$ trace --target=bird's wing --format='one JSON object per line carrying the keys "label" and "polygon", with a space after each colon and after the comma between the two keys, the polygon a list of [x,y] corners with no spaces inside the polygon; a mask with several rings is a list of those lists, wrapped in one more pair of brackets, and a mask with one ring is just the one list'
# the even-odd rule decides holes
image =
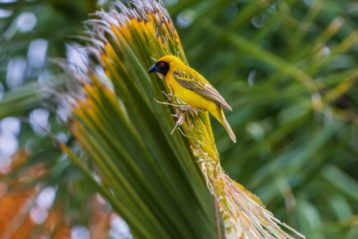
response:
{"label": "bird's wing", "polygon": [[196,79],[192,74],[181,71],[174,71],[173,74],[174,79],[182,86],[197,93],[205,98],[215,102],[220,105],[224,108],[230,111],[232,111],[231,107],[215,88],[208,82],[205,80],[200,79]]}

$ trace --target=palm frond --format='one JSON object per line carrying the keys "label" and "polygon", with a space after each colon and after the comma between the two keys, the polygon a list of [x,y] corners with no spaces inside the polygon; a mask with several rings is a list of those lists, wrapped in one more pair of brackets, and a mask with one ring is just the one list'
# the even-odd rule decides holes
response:
{"label": "palm frond", "polygon": [[[158,237],[165,238],[174,233],[185,238],[213,236],[213,224],[208,224],[208,216],[213,219],[212,208],[203,191],[203,183],[195,167],[196,162],[221,214],[227,238],[245,237],[250,238],[290,238],[288,234],[279,227],[281,223],[266,210],[255,196],[227,176],[222,169],[211,127],[208,113],[192,114],[184,111],[184,122],[172,137],[169,133],[175,124],[170,113],[180,109],[170,108],[157,103],[153,99],[168,101],[167,105],[183,105],[176,97],[171,95],[163,95],[166,86],[160,83],[160,79],[150,79],[145,70],[155,59],[171,54],[176,55],[186,61],[178,35],[168,13],[160,4],[154,1],[133,1],[133,7],[127,7],[118,1],[109,12],[97,12],[98,19],[90,20],[90,36],[93,40],[89,48],[98,58],[108,78],[101,77],[97,72],[92,72],[93,65],[85,74],[79,76],[81,82],[88,82],[83,85],[84,99],[76,99],[73,108],[72,132],[86,152],[99,168],[101,179],[118,197],[123,197],[123,205],[118,205],[119,212],[133,228],[135,235],[151,238]],[[197,225],[184,229],[182,222],[195,218]],[[155,215],[165,217],[168,224],[154,224]],[[143,211],[142,222],[135,218],[136,210]],[[185,201],[193,202],[190,207],[198,208],[198,214],[194,214]],[[200,228],[212,228],[207,232],[195,230],[201,223],[205,223]],[[181,213],[173,218],[173,207],[178,208]],[[172,201],[180,196],[184,201]]]}

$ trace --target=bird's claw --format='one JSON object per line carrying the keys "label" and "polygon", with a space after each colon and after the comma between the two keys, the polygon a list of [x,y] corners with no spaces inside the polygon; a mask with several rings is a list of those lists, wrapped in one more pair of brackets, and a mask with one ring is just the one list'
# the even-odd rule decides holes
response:
{"label": "bird's claw", "polygon": [[169,105],[176,108],[176,113],[171,115],[177,119],[175,125],[170,134],[173,134],[176,129],[183,124],[187,116],[188,118],[189,114],[196,114],[201,111],[201,109],[193,107],[193,106],[185,104],[181,104],[180,102],[175,104],[176,103],[170,103],[171,99],[172,101],[174,96],[175,97],[172,93],[168,93],[164,92],[163,93],[165,96],[169,101],[170,102],[164,101],[160,101],[155,98],[153,99],[158,103],[164,105]]}
{"label": "bird's claw", "polygon": [[201,111],[201,109],[193,107],[194,106],[188,105],[187,105],[184,110],[189,112],[192,113],[196,114]]}
{"label": "bird's claw", "polygon": [[164,91],[162,91],[162,92],[167,99],[170,100],[172,99],[174,95],[171,93],[170,92],[168,93]]}

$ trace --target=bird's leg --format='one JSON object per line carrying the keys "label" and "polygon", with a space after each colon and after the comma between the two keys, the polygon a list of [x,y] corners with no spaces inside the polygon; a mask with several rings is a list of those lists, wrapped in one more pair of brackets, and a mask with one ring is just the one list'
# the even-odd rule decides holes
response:
{"label": "bird's leg", "polygon": [[[201,109],[190,106],[192,105],[183,104],[180,102],[178,103],[176,96],[171,92],[168,93],[163,91],[164,96],[169,100],[164,102],[160,101],[155,98],[154,99],[157,103],[165,105],[169,105],[175,107],[176,109],[175,114],[171,116],[173,116],[177,119],[175,125],[170,134],[173,134],[176,129],[183,124],[186,119],[189,115],[186,115],[192,113],[196,115],[197,113],[201,111]],[[169,103],[171,102],[177,102],[175,103]]]}
{"label": "bird's leg", "polygon": [[190,113],[192,113],[196,114],[201,111],[203,111],[199,108],[196,108],[190,105],[185,105],[187,106],[183,109],[186,111]]}
{"label": "bird's leg", "polygon": [[173,93],[169,92],[168,93],[164,91],[162,91],[162,92],[167,99],[170,100],[174,97]]}

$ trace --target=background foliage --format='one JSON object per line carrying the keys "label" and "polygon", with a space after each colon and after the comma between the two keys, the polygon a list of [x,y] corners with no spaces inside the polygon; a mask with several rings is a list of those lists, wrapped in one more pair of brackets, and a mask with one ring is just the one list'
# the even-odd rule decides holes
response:
{"label": "background foliage", "polygon": [[[258,195],[275,215],[311,238],[356,238],[358,234],[357,222],[358,200],[357,150],[358,138],[357,132],[358,102],[357,76],[358,6],[354,1],[315,0],[259,1],[228,0],[218,1],[167,1],[167,5],[178,28],[190,64],[204,74],[227,99],[235,110],[227,116],[238,137],[238,143],[233,145],[219,125],[213,122],[215,135],[221,155],[223,165],[229,174]],[[70,143],[72,138],[61,123],[64,109],[58,108],[48,84],[61,84],[62,73],[47,59],[68,56],[81,49],[71,36],[78,35],[82,28],[82,22],[96,7],[96,1],[18,1],[0,2],[2,17],[0,21],[1,34],[0,63],[0,112],[1,122],[0,143],[2,172],[7,173],[2,179],[2,201],[11,190],[18,191],[24,187],[37,187],[37,192],[50,187],[56,188],[56,199],[50,211],[59,208],[66,213],[70,229],[75,225],[88,225],[87,208],[95,190],[90,185],[83,174],[64,157],[42,129],[46,128],[65,142]],[[38,164],[45,169],[46,176],[37,175],[35,180],[23,181],[20,188],[14,180]],[[9,155],[17,149],[25,149],[28,154],[21,166],[9,172]],[[18,145],[11,151],[9,146]],[[36,21],[31,28],[31,19]],[[41,46],[44,52],[41,56]]]}

